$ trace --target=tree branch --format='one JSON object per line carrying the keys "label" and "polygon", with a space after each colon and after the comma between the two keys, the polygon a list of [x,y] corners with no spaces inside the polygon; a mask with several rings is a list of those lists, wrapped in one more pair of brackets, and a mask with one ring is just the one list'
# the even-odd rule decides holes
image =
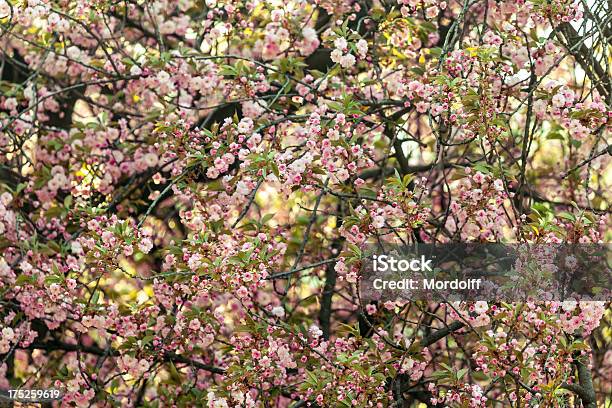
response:
{"label": "tree branch", "polygon": [[448,326],[437,331],[422,339],[421,338],[420,344],[422,347],[426,347],[432,344],[445,337],[451,333],[456,331],[466,326],[464,323],[459,321],[454,321],[448,325]]}
{"label": "tree branch", "polygon": [[[80,344],[73,344],[62,342],[55,340],[43,342],[36,342],[31,344],[26,349],[38,349],[48,351],[56,351],[58,350],[70,352],[74,352],[78,351],[101,356],[106,354],[107,355],[116,357],[120,355],[119,351],[112,349],[108,350],[108,351],[96,346],[87,346]],[[170,352],[162,353],[162,360],[166,362],[170,362],[187,364],[196,368],[204,370],[216,374],[225,374],[225,369],[195,361],[183,356]]]}

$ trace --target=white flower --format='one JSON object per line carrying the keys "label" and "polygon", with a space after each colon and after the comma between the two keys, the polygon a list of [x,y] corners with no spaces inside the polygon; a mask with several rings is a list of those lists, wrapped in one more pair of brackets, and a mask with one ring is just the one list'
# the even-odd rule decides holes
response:
{"label": "white flower", "polygon": [[347,48],[348,44],[346,39],[342,37],[339,37],[335,39],[334,44],[336,49],[343,51]]}
{"label": "white flower", "polygon": [[315,30],[313,28],[309,27],[305,27],[302,31],[302,34],[303,36],[306,40],[311,41],[317,40],[317,34]]}
{"label": "white flower", "polygon": [[166,84],[170,80],[170,76],[167,72],[162,70],[162,71],[159,72],[156,77],[158,81],[162,84]]}
{"label": "white flower", "polygon": [[24,273],[28,274],[33,270],[33,266],[29,263],[26,261],[22,261],[19,266],[20,266],[20,268]]}
{"label": "white flower", "polygon": [[149,370],[150,366],[149,362],[147,360],[143,359],[141,359],[138,363],[138,368],[141,374]]}
{"label": "white flower", "polygon": [[157,155],[154,153],[148,153],[144,155],[143,159],[147,166],[149,167],[153,167],[157,165],[159,160]]}
{"label": "white flower", "polygon": [[500,191],[504,191],[504,187],[503,182],[501,179],[496,179],[494,182],[494,186],[495,190]]}
{"label": "white flower", "polygon": [[309,333],[314,337],[317,338],[321,336],[322,336],[323,332],[321,330],[317,325],[313,324],[314,325],[311,325],[309,329]]}
{"label": "white flower", "polygon": [[189,258],[188,262],[187,262],[189,267],[191,270],[195,270],[199,268],[202,264],[201,260],[201,256],[199,254],[195,254]]}
{"label": "white flower", "polygon": [[4,327],[6,328],[2,329],[2,337],[7,340],[9,341],[13,340],[14,334],[14,333],[13,329],[9,327]]}
{"label": "white flower", "polygon": [[502,25],[503,30],[506,31],[510,32],[514,31],[515,28],[514,27],[510,22],[506,21],[504,21]]}
{"label": "white flower", "polygon": [[570,298],[562,303],[562,307],[564,311],[572,313],[576,308],[577,306],[577,302],[572,298]]}
{"label": "white flower", "polygon": [[5,101],[5,108],[10,111],[14,110],[18,105],[17,100],[14,98],[7,98]]}
{"label": "white flower", "polygon": [[343,56],[342,56],[340,60],[340,63],[343,68],[347,68],[351,67],[355,64],[356,60],[354,56],[351,54],[347,54]]}
{"label": "white flower", "polygon": [[331,52],[330,59],[334,62],[339,64],[342,57],[342,53],[340,50],[336,49],[335,49]]}
{"label": "white flower", "polygon": [[134,76],[140,75],[142,72],[142,71],[137,65],[133,65],[130,69],[130,74]]}
{"label": "white flower", "polygon": [[280,318],[284,317],[285,313],[284,308],[281,306],[275,306],[271,311],[272,315],[273,315]]}
{"label": "white flower", "polygon": [[345,169],[343,168],[339,170],[336,175],[337,175],[338,179],[342,182],[346,181],[350,176],[349,172]]}
{"label": "white flower", "polygon": [[401,368],[402,372],[411,371],[414,366],[415,362],[414,360],[410,358],[406,358],[403,362]]}
{"label": "white flower", "polygon": [[488,309],[488,303],[485,301],[477,301],[474,306],[474,309],[476,313],[480,315],[481,314],[485,313]]}
{"label": "white flower", "polygon": [[250,118],[244,118],[239,122],[238,127],[238,131],[243,134],[250,132],[253,126],[253,120]]}
{"label": "white flower", "polygon": [[552,103],[554,107],[560,108],[564,107],[566,102],[565,96],[563,94],[557,93],[559,94],[554,95],[552,99]]}
{"label": "white flower", "polygon": [[71,244],[71,252],[76,255],[82,255],[83,253],[83,249],[80,243],[76,241],[73,241]]}
{"label": "white flower", "polygon": [[11,270],[7,262],[2,258],[0,258],[0,276],[8,276],[9,272],[11,272]]}
{"label": "white flower", "polygon": [[271,11],[271,20],[275,22],[279,22],[282,18],[284,14],[284,11],[280,9],[276,9]]}
{"label": "white flower", "polygon": [[8,17],[10,15],[11,11],[11,10],[8,3],[4,0],[0,0],[0,18]]}
{"label": "white flower", "polygon": [[7,192],[5,192],[0,195],[0,203],[5,206],[7,206],[11,203],[13,198],[11,194]]}
{"label": "white flower", "polygon": [[219,176],[219,172],[216,168],[211,166],[207,170],[206,176],[210,179],[215,179]]}
{"label": "white flower", "polygon": [[69,58],[73,60],[78,60],[81,54],[81,50],[77,47],[75,46],[71,46],[66,50],[66,54],[68,57]]}
{"label": "white flower", "polygon": [[31,82],[29,86],[24,89],[23,94],[25,98],[31,101],[33,99],[34,99],[35,94],[34,89],[32,84]]}
{"label": "white flower", "polygon": [[366,56],[368,49],[368,45],[366,40],[362,39],[361,39],[356,43],[357,50],[361,57],[363,58]]}
{"label": "white flower", "polygon": [[372,225],[376,228],[381,228],[383,227],[385,223],[385,219],[383,216],[379,215],[373,217]]}
{"label": "white flower", "polygon": [[236,186],[236,193],[240,195],[247,196],[250,192],[250,190],[247,184],[242,180],[238,182]]}
{"label": "white flower", "polygon": [[138,245],[139,248],[141,252],[145,254],[149,253],[153,246],[153,243],[150,238],[146,237],[142,239],[142,240]]}

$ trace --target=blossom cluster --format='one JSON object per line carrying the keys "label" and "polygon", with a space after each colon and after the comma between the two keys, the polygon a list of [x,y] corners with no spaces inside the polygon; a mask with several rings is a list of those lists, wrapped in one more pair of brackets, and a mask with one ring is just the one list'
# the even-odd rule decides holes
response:
{"label": "blossom cluster", "polygon": [[[603,13],[609,5],[567,0],[479,1],[404,0],[381,2],[321,0],[255,1],[214,0],[96,1],[0,0],[0,388],[62,388],[61,406],[376,407],[416,404],[481,407],[500,400],[514,406],[591,406],[610,389],[609,302],[551,298],[445,303],[406,301],[366,302],[359,293],[361,275],[372,244],[471,242],[475,243],[604,244],[610,241],[610,79],[606,70],[610,46]],[[543,254],[516,266],[525,284],[546,278],[552,267]],[[576,267],[577,258],[567,257],[566,267]]]}

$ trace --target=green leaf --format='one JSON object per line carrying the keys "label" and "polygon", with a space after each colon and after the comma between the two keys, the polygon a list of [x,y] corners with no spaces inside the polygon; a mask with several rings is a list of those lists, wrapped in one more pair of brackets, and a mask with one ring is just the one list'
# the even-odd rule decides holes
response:
{"label": "green leaf", "polygon": [[348,246],[349,249],[356,257],[361,258],[362,254],[362,252],[355,244],[349,243]]}
{"label": "green leaf", "polygon": [[142,341],[141,339],[142,346],[145,346],[149,344],[153,340],[155,336],[153,335],[148,335],[144,337],[143,337]]}
{"label": "green leaf", "polygon": [[461,380],[469,370],[469,368],[465,368],[460,370],[459,370],[456,375],[458,380]]}
{"label": "green leaf", "polygon": [[275,214],[274,213],[270,213],[265,215],[264,215],[261,220],[261,224],[263,225],[265,224],[274,217]]}
{"label": "green leaf", "polygon": [[49,275],[45,277],[45,284],[47,285],[56,284],[60,284],[64,281],[63,276],[55,275]]}
{"label": "green leaf", "polygon": [[449,376],[449,372],[445,370],[440,370],[436,371],[431,374],[431,377],[435,379],[439,379],[448,378]]}
{"label": "green leaf", "polygon": [[430,48],[429,51],[430,54],[436,57],[439,57],[441,55],[442,51],[442,49],[438,47],[432,47],[434,48]]}
{"label": "green leaf", "polygon": [[34,278],[28,275],[22,274],[18,276],[15,282],[15,285],[20,286],[26,284],[32,283]]}
{"label": "green leaf", "polygon": [[576,222],[576,218],[574,214],[567,212],[564,211],[564,212],[559,213],[558,217],[563,218],[569,220],[573,222]]}
{"label": "green leaf", "polygon": [[91,301],[90,303],[94,305],[97,304],[100,296],[100,292],[97,290],[95,290],[94,294],[92,296]]}
{"label": "green leaf", "polygon": [[558,131],[553,131],[548,134],[546,138],[549,140],[564,140],[564,136]]}

